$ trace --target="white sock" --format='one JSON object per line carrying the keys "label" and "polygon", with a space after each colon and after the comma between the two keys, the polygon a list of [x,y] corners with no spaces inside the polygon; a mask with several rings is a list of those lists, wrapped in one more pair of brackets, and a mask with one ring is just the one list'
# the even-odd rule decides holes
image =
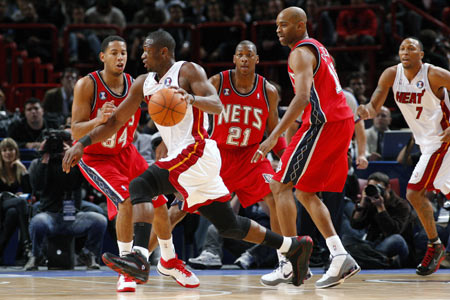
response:
{"label": "white sock", "polygon": [[129,242],[125,242],[117,241],[120,256],[123,256],[127,254],[131,253],[132,248],[133,244],[133,241]]}
{"label": "white sock", "polygon": [[283,254],[282,254],[280,250],[275,251],[277,252],[278,261],[280,262],[287,259],[286,258]]}
{"label": "white sock", "polygon": [[436,241],[432,242],[429,242],[434,245],[437,244],[441,244],[442,243],[439,237],[438,238]]}
{"label": "white sock", "polygon": [[288,252],[292,243],[292,238],[288,237],[283,237],[283,242],[280,248],[278,249],[280,253],[284,253]]}
{"label": "white sock", "polygon": [[138,246],[134,246],[133,249],[134,251],[137,250],[143,255],[145,256],[143,257],[146,257],[147,262],[150,255],[150,253],[148,249],[143,247]]}
{"label": "white sock", "polygon": [[158,240],[160,247],[161,253],[161,257],[166,261],[167,261],[176,257],[175,251],[172,239],[172,235],[170,238],[171,239],[163,240],[158,238]]}
{"label": "white sock", "polygon": [[326,239],[326,243],[331,255],[334,257],[334,256],[343,254],[347,254],[347,252],[343,246],[341,241],[338,235],[334,235]]}

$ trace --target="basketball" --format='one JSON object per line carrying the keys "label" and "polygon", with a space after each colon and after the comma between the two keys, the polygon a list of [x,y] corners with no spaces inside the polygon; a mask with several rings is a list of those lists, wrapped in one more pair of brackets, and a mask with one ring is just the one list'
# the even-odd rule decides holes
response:
{"label": "basketball", "polygon": [[176,93],[174,89],[169,88],[165,88],[160,90],[151,96],[148,105],[148,112],[153,121],[158,124],[164,126],[173,126],[179,123],[183,119],[186,112],[187,107],[187,103],[182,99],[182,95],[180,93]]}

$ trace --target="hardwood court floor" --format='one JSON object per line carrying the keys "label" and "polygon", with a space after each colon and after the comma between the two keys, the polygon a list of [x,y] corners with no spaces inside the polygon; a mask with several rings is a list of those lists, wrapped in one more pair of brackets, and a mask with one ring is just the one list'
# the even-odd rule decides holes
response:
{"label": "hardwood court floor", "polygon": [[48,271],[28,272],[8,271],[8,269],[0,269],[0,299],[16,300],[43,299],[116,299],[120,300],[149,299],[155,300],[164,299],[188,299],[193,300],[197,299],[258,300],[287,300],[300,299],[304,300],[373,299],[393,300],[400,299],[418,299],[422,300],[450,298],[450,270],[441,270],[437,273],[427,277],[416,276],[413,270],[373,271],[363,271],[343,284],[333,288],[320,290],[314,288],[314,283],[323,273],[320,269],[313,270],[313,278],[300,287],[285,285],[275,288],[269,288],[262,286],[259,282],[260,275],[265,273],[269,270],[261,270],[245,271],[235,270],[195,271],[201,282],[200,288],[188,289],[179,286],[176,282],[169,278],[156,275],[156,271],[152,267],[150,280],[144,285],[138,285],[136,293],[115,293],[115,286],[117,278],[114,272],[102,268],[100,271]]}

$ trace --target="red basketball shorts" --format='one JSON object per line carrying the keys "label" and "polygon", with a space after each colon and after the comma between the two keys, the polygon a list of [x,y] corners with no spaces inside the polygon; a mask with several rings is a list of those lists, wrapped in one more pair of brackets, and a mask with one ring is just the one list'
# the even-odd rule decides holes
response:
{"label": "red basketball shorts", "polygon": [[306,192],[318,192],[322,191],[335,192],[342,192],[347,177],[348,167],[347,153],[354,129],[354,122],[352,117],[341,121],[303,126],[296,132],[282,157],[276,173],[272,179],[285,183],[293,182],[295,187],[300,190]]}
{"label": "red basketball shorts", "polygon": [[240,148],[233,150],[219,148],[221,153],[222,165],[220,174],[227,188],[229,189],[230,193],[235,192],[242,206],[247,207],[262,200],[262,198],[270,193],[269,183],[274,173],[273,169],[270,162],[267,158],[257,163],[251,163],[251,159],[258,148],[258,144],[244,148]]}
{"label": "red basketball shorts", "polygon": [[[108,215],[109,219],[113,219],[117,213],[117,205],[129,197],[129,185],[132,180],[144,172],[149,167],[144,158],[140,155],[134,145],[131,144],[122,150],[119,154],[115,155],[89,154],[84,154],[79,163],[80,170],[88,181],[99,191],[103,193],[107,198],[108,210]],[[165,197],[159,197],[157,201],[162,201],[164,205]],[[162,204],[153,202],[156,208]]]}

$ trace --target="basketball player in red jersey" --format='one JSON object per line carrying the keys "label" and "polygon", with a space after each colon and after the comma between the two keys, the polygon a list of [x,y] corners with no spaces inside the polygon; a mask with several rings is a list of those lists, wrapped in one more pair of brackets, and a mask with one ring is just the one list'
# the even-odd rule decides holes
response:
{"label": "basketball player in red jersey", "polygon": [[[147,163],[132,143],[134,134],[140,118],[140,109],[138,109],[126,124],[120,128],[118,132],[102,142],[91,145],[85,149],[85,153],[78,164],[84,176],[93,186],[107,197],[108,217],[112,220],[117,214],[116,225],[117,240],[120,255],[125,255],[131,252],[133,241],[132,207],[129,198],[129,182],[149,168]],[[115,109],[126,97],[133,81],[132,77],[124,72],[127,60],[127,52],[125,40],[118,36],[109,36],[102,41],[100,59],[104,64],[104,69],[90,73],[78,81],[74,90],[74,99],[72,113],[72,133],[75,139],[79,139],[101,124],[105,123]],[[118,292],[134,292],[137,283],[121,275],[116,286]],[[156,208],[167,211],[165,197],[161,196],[154,203]]]}
{"label": "basketball player in red jersey", "polygon": [[275,198],[281,228],[283,235],[291,236],[296,235],[296,208],[291,188],[296,187],[296,196],[311,216],[314,222],[325,239],[332,257],[330,268],[316,283],[316,288],[325,288],[340,284],[347,278],[359,272],[360,268],[355,261],[345,250],[333,226],[328,209],[315,194],[320,191],[339,192],[343,190],[348,171],[347,152],[354,129],[353,113],[348,106],[333,65],[332,59],[325,47],[316,40],[308,37],[306,28],[307,18],[304,11],[297,7],[289,7],[280,12],[277,17],[277,34],[282,45],[289,46],[291,50],[288,60],[288,71],[294,90],[295,95],[283,117],[271,134],[259,147],[253,158],[254,162],[260,161],[274,146],[279,137],[297,118],[303,112],[302,125],[293,137],[282,157],[277,172],[271,182],[270,186]]}
{"label": "basketball player in red jersey", "polygon": [[[278,107],[279,97],[277,89],[263,77],[255,73],[256,65],[259,61],[256,46],[251,41],[243,40],[237,46],[232,60],[236,67],[232,70],[227,70],[213,76],[209,79],[216,89],[224,107],[223,112],[219,115],[214,115],[211,138],[216,141],[221,154],[222,161],[221,176],[230,192],[235,192],[242,206],[247,207],[262,200],[268,205],[270,213],[270,223],[272,231],[281,233],[278,221],[275,203],[268,183],[274,174],[270,161],[266,157],[256,165],[251,163],[251,159],[263,138],[266,131],[269,135],[278,123]],[[280,136],[273,150],[280,158],[286,147],[286,139]],[[277,278],[277,283],[292,281],[292,270],[287,270],[288,277]],[[291,267],[290,262],[277,250],[280,265],[288,264],[287,268]],[[261,279],[263,285],[273,285],[271,280]]]}

